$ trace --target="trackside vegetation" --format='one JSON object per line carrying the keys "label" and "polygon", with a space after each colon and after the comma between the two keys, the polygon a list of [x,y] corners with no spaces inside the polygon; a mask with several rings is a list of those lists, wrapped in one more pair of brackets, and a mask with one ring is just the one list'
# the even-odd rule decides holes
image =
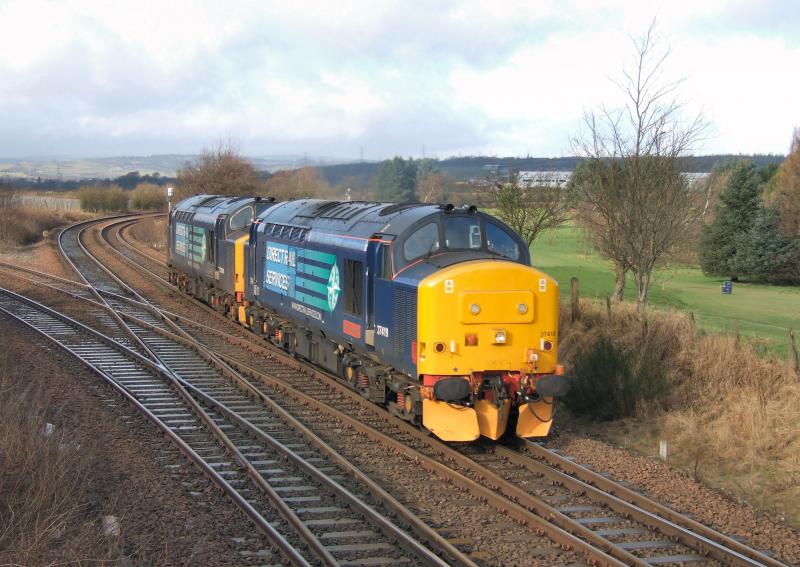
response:
{"label": "trackside vegetation", "polygon": [[657,452],[660,439],[668,442],[671,462],[710,483],[745,495],[762,507],[800,523],[798,496],[792,479],[800,478],[800,437],[796,436],[800,409],[800,374],[780,356],[764,355],[746,341],[737,341],[735,336],[702,332],[688,314],[651,309],[644,325],[633,302],[611,302],[588,300],[581,301],[580,318],[573,322],[568,309],[561,309],[560,354],[575,385],[566,402],[576,416],[591,420],[584,428],[653,456]]}

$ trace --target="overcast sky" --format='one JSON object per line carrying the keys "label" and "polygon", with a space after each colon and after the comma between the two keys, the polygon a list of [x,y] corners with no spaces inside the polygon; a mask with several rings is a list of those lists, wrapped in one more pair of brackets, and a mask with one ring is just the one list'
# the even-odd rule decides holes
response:
{"label": "overcast sky", "polygon": [[652,2],[603,0],[579,2],[547,1],[262,2],[97,1],[51,2],[0,0],[0,157],[146,155],[164,153],[197,153],[225,138],[237,141],[245,155],[302,154],[357,158],[378,159],[397,154],[436,157],[465,154],[557,156],[571,154],[569,138],[578,129],[582,112],[604,102],[611,107],[622,101],[614,82],[633,57],[630,36],[641,36],[656,15],[663,45],[671,47],[667,77],[685,77],[679,92],[690,114],[702,108],[717,130],[699,153],[786,153],[794,126],[800,125],[800,1],[705,0]]}

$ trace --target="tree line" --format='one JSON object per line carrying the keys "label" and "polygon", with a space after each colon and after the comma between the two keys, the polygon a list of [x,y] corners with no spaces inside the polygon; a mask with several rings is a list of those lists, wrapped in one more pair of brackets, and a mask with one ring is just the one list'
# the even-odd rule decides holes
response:
{"label": "tree line", "polygon": [[[492,164],[511,172],[522,171],[575,171],[583,158],[579,155],[554,158],[528,157],[503,157],[482,155],[477,156],[451,157],[431,160],[439,171],[448,175],[457,181],[465,181],[482,178],[487,174],[485,166]],[[385,161],[371,161],[319,166],[318,170],[323,178],[332,185],[338,186],[343,184],[353,186],[369,185],[383,165]],[[742,159],[750,159],[759,166],[779,163],[784,159],[784,155],[762,154],[745,155],[729,154],[709,154],[711,155],[683,156],[681,163],[681,172],[702,173],[710,172],[719,164],[736,162]]]}

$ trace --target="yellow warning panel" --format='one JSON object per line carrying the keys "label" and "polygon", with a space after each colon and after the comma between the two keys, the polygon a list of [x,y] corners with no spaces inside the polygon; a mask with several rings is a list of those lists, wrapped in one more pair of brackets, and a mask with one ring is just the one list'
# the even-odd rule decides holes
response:
{"label": "yellow warning panel", "polygon": [[496,441],[505,431],[509,415],[510,405],[510,400],[503,400],[502,404],[499,408],[495,402],[486,400],[476,400],[475,406],[480,434],[483,436]]}
{"label": "yellow warning panel", "polygon": [[516,432],[517,436],[526,438],[531,437],[543,437],[548,434],[552,424],[553,408],[553,397],[543,397],[539,401],[524,403],[519,406],[519,419],[517,425]]}
{"label": "yellow warning panel", "polygon": [[443,441],[466,442],[477,440],[480,435],[476,413],[474,409],[445,402],[426,399],[422,400],[423,409],[422,413],[423,425]]}

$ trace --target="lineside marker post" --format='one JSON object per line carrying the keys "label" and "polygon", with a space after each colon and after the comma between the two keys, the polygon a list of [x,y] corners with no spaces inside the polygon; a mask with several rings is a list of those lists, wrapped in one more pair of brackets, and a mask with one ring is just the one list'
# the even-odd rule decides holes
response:
{"label": "lineside marker post", "polygon": [[798,354],[798,348],[796,343],[794,330],[790,329],[788,333],[789,347],[789,353],[792,360],[792,365],[796,374],[800,377],[800,357]]}
{"label": "lineside marker post", "polygon": [[572,277],[570,281],[571,283],[571,314],[572,322],[574,322],[580,318],[579,303],[579,281],[577,277]]}

